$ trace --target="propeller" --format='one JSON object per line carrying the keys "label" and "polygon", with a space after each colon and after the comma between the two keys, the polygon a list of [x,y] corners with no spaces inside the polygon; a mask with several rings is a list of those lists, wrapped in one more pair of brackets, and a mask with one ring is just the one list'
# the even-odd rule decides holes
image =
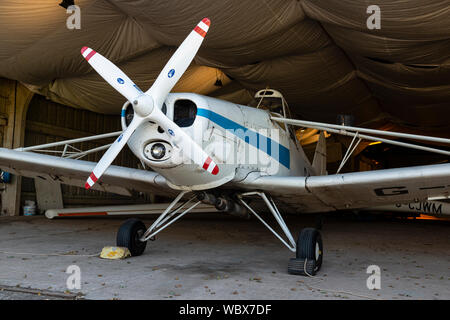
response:
{"label": "propeller", "polygon": [[103,78],[132,104],[134,111],[133,119],[127,128],[109,148],[97,164],[87,180],[84,188],[89,189],[94,185],[114,160],[135,131],[142,123],[151,121],[159,125],[169,134],[174,145],[196,164],[213,175],[217,175],[219,171],[218,166],[206,152],[187,134],[161,111],[162,106],[167,96],[189,66],[203,41],[210,25],[210,20],[206,17],[195,27],[175,52],[163,69],[152,86],[144,93],[128,76],[109,60],[90,48],[84,46],[80,52],[89,63]]}

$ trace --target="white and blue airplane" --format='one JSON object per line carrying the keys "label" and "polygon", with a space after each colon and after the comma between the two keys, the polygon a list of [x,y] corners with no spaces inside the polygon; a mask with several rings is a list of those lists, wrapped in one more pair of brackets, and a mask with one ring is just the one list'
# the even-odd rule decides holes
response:
{"label": "white and blue airplane", "polygon": [[[326,171],[326,144],[324,131],[355,137],[342,163],[347,160],[361,139],[380,141],[450,155],[448,151],[373,136],[373,134],[384,136],[450,144],[448,139],[289,119],[285,102],[280,93],[274,90],[261,90],[257,95],[260,99],[277,97],[281,100],[280,108],[244,106],[192,93],[169,93],[191,63],[210,27],[210,19],[204,18],[192,31],[170,59],[150,89],[144,92],[114,64],[91,48],[83,47],[81,53],[86,60],[105,80],[127,99],[122,109],[121,119],[123,131],[97,163],[28,152],[0,148],[0,167],[18,175],[54,180],[64,183],[82,186],[80,178],[88,176],[84,187],[120,193],[128,189],[175,197],[173,201],[148,229],[139,219],[128,219],[120,228],[117,235],[117,246],[127,247],[133,256],[139,256],[144,252],[148,240],[201,203],[213,204],[220,211],[244,217],[253,214],[285,245],[297,255],[289,261],[288,270],[291,274],[314,275],[322,266],[323,246],[320,231],[314,228],[303,228],[296,240],[286,225],[280,212],[300,214],[364,208],[391,204],[425,201],[430,198],[448,197],[450,190],[450,164],[444,164],[328,175]],[[293,131],[294,126],[321,130],[312,164],[308,159]],[[126,144],[143,165],[143,170],[110,165]],[[279,234],[256,211],[266,209],[272,214],[284,234]]]}

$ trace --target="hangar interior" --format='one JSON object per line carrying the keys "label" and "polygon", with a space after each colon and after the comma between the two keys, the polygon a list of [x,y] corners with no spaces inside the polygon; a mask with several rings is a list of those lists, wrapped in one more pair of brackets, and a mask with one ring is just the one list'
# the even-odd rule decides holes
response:
{"label": "hangar interior", "polygon": [[[381,29],[368,30],[367,1],[333,0],[221,1],[213,3],[203,0],[186,6],[184,1],[78,0],[74,3],[81,8],[81,29],[69,29],[66,24],[71,15],[54,0],[45,0],[31,3],[6,0],[0,4],[0,139],[3,147],[14,148],[58,141],[120,130],[120,108],[125,100],[99,76],[81,57],[80,48],[86,45],[94,48],[116,64],[142,88],[149,88],[171,55],[194,25],[207,15],[213,23],[210,31],[193,63],[172,92],[195,92],[242,104],[251,104],[256,91],[269,87],[280,91],[288,102],[294,118],[334,123],[339,115],[352,115],[356,126],[450,138],[450,7],[447,0],[430,0],[425,7],[420,0],[402,1],[378,0],[382,18]],[[448,158],[431,154],[362,143],[344,169],[349,171],[446,162]],[[87,192],[78,187],[57,185],[52,188],[50,203],[68,206],[157,202],[161,200],[147,194],[135,194],[130,197],[96,191]],[[41,186],[34,179],[14,177],[2,192],[2,215],[19,215],[25,200],[36,200]],[[330,173],[335,171],[351,139],[332,135],[327,139],[328,167]],[[296,135],[303,140],[306,152],[310,157],[314,150],[314,133],[299,130]],[[114,164],[136,167],[140,164],[126,149]],[[102,154],[89,154],[86,160],[97,161]],[[85,143],[81,148],[95,147],[95,143]]]}

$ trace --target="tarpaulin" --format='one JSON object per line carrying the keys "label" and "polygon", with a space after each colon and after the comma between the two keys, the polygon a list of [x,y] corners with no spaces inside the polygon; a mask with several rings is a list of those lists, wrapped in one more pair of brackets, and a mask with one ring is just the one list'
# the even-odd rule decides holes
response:
{"label": "tarpaulin", "polygon": [[[139,0],[75,0],[81,11],[81,29],[68,30],[66,22],[71,15],[54,0],[26,1],[0,0],[0,76],[20,81],[33,90],[57,102],[102,113],[118,113],[125,100],[98,76],[80,54],[80,47],[90,46],[115,63],[145,91],[151,85],[176,48],[203,17],[209,17],[212,21],[210,30],[194,62],[173,91],[196,92],[244,104],[248,103],[255,92],[269,86],[283,93],[295,117],[310,120],[334,122],[338,114],[354,114],[356,124],[379,127],[391,123],[409,130],[450,135],[450,0],[380,0],[375,3],[359,0],[228,0],[216,1],[202,0],[192,1],[170,0],[151,1]],[[369,29],[366,22],[371,14],[366,10],[371,4],[380,7],[381,29]],[[219,78],[223,87],[215,85]]]}

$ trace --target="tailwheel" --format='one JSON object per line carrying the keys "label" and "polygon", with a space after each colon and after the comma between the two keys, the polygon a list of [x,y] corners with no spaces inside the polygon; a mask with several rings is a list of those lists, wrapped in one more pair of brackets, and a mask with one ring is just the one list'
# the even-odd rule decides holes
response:
{"label": "tailwheel", "polygon": [[146,230],[144,223],[140,220],[133,218],[125,221],[120,227],[117,234],[116,242],[117,246],[122,247],[128,248],[132,256],[137,256],[141,255],[144,251],[146,247],[147,242],[139,240],[144,234]]}
{"label": "tailwheel", "polygon": [[304,228],[300,233],[297,241],[296,252],[296,258],[290,259],[288,266],[288,272],[292,274],[314,276],[321,268],[323,257],[323,245],[320,232],[314,228]]}

